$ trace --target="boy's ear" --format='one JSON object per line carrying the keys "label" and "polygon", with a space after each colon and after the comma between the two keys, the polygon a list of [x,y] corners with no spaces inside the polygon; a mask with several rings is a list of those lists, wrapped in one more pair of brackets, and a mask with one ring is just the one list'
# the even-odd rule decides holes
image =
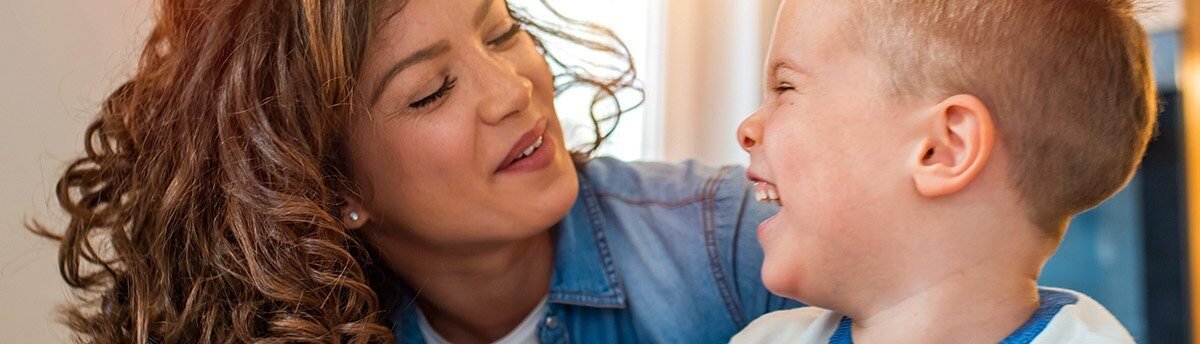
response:
{"label": "boy's ear", "polygon": [[969,95],[957,95],[948,98],[931,109],[926,136],[910,160],[915,163],[914,182],[919,193],[927,197],[938,197],[953,194],[965,188],[982,170],[989,159],[995,143],[995,127],[989,110],[977,97]]}

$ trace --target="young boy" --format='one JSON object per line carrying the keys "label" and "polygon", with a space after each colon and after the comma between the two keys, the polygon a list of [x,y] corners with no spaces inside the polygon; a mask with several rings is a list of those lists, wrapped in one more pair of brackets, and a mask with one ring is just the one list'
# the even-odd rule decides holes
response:
{"label": "young boy", "polygon": [[751,156],[750,178],[756,182],[760,200],[780,203],[782,210],[757,229],[765,254],[762,277],[771,291],[819,307],[778,312],[760,318],[733,339],[734,343],[1132,343],[1124,327],[1097,302],[1075,291],[1037,287],[1040,270],[1059,245],[1070,217],[1100,203],[1126,185],[1140,161],[1154,126],[1155,106],[1145,32],[1134,19],[1132,0],[784,0],[766,68],[766,95],[762,108],[740,125],[738,139]]}

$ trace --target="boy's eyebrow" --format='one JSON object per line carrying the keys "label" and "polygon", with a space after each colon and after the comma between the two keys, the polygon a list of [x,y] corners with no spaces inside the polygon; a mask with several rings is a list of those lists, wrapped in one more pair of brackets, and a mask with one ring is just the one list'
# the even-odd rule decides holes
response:
{"label": "boy's eyebrow", "polygon": [[769,76],[777,77],[782,72],[786,70],[790,72],[798,74],[803,76],[812,77],[812,74],[805,69],[787,61],[781,60],[773,62],[769,71]]}

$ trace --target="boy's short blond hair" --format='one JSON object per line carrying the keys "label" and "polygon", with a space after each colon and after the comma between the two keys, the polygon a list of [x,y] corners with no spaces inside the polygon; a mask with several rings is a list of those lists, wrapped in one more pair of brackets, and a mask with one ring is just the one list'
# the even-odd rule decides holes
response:
{"label": "boy's short blond hair", "polygon": [[1122,188],[1130,179],[1143,156],[1156,120],[1156,96],[1150,69],[1147,34],[1134,17],[1135,7],[1132,0],[856,0],[859,19],[852,21],[853,31],[868,50],[875,50],[892,69],[894,89],[902,96],[935,97],[968,94],[981,98],[990,109],[1011,162],[1012,183],[1029,208],[1032,221],[1058,235],[1069,217],[1095,206]]}

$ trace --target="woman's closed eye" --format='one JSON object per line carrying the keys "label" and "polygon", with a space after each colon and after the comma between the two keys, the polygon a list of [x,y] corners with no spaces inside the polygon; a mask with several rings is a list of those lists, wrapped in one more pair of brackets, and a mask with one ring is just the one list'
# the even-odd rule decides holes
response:
{"label": "woman's closed eye", "polygon": [[[446,97],[455,87],[457,79],[451,76],[447,76],[440,87],[432,93],[410,104],[409,108],[416,110],[420,110],[428,107],[436,103]],[[510,28],[499,36],[487,42],[487,45],[494,48],[503,48],[505,44],[511,43],[523,30],[519,23],[513,23]]]}
{"label": "woman's closed eye", "polygon": [[457,78],[451,76],[447,76],[440,87],[433,93],[409,105],[410,109],[419,110],[425,108],[433,104],[446,97],[449,93],[456,86]]}
{"label": "woman's closed eye", "polygon": [[507,43],[512,41],[516,38],[518,34],[522,32],[523,30],[519,23],[513,23],[509,29],[496,38],[488,41],[486,45],[493,47],[501,47]]}

